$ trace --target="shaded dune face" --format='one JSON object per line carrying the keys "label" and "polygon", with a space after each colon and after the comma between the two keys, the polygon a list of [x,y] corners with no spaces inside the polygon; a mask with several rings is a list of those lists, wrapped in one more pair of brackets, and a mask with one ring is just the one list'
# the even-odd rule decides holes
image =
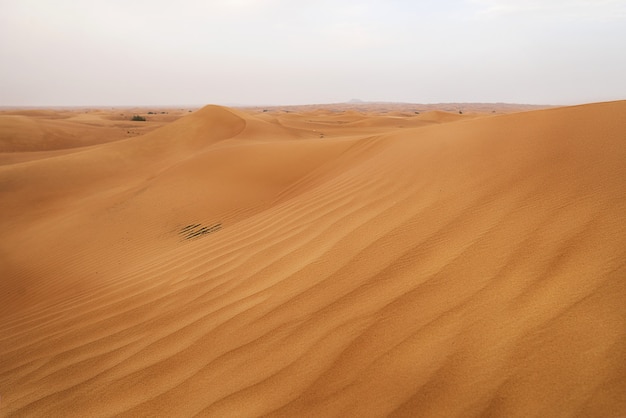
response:
{"label": "shaded dune face", "polygon": [[0,243],[0,414],[14,416],[489,416],[626,416],[626,101],[493,116],[443,114],[375,116],[316,113],[267,115],[209,106],[144,135],[0,167],[0,221],[4,235]]}

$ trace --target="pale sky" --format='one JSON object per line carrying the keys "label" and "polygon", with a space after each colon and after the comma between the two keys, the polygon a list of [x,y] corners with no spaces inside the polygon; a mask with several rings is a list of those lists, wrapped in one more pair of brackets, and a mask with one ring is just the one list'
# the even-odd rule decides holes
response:
{"label": "pale sky", "polygon": [[0,106],[191,105],[215,104],[232,105],[277,105],[345,102],[351,100],[427,103],[452,102],[499,102],[545,104],[571,104],[626,99],[626,0],[314,0],[0,0]]}

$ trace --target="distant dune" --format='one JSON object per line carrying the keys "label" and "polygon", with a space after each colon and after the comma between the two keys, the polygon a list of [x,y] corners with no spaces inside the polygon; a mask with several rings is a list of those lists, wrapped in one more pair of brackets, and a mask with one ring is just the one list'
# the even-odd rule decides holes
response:
{"label": "distant dune", "polygon": [[176,416],[253,417],[389,416],[424,417],[515,417],[626,416],[626,101],[537,110],[480,105],[446,109],[350,104],[334,109],[319,107],[233,109],[217,106],[155,115],[146,122],[130,122],[128,111],[0,111],[0,415],[32,417]]}

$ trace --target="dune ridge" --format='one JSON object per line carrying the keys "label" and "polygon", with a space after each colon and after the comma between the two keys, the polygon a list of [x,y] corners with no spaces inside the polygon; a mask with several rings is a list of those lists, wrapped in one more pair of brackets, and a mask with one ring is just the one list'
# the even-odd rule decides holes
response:
{"label": "dune ridge", "polygon": [[[322,112],[269,115],[210,106],[146,134],[40,160],[0,166],[2,240],[0,326],[0,414],[14,416],[618,416],[626,414],[626,192],[626,101],[491,116],[433,113],[393,118],[358,114],[326,115]],[[186,240],[180,231],[217,225],[211,232]]]}

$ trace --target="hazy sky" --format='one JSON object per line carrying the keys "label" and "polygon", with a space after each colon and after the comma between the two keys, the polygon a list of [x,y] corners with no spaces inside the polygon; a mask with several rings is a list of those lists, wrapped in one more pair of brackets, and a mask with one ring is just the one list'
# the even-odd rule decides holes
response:
{"label": "hazy sky", "polygon": [[0,105],[100,105],[301,104],[343,102],[352,99],[425,103],[446,102],[505,102],[551,104],[570,104],[626,98],[626,0],[264,0],[0,0]]}

